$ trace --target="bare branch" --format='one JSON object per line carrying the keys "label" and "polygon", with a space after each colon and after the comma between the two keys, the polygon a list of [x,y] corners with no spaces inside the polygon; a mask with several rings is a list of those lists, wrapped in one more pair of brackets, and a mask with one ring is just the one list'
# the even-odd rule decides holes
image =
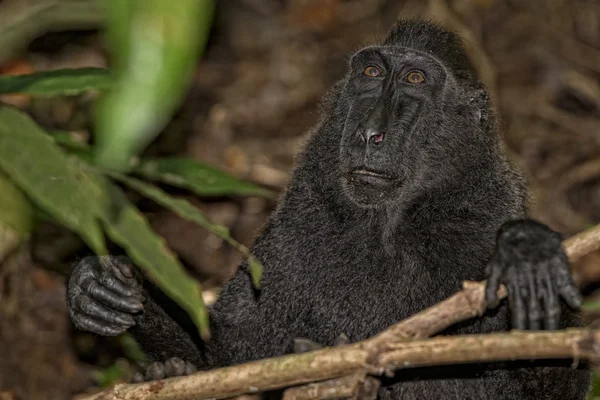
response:
{"label": "bare branch", "polygon": [[486,362],[510,360],[548,359],[557,358],[572,358],[577,362],[581,359],[594,359],[598,357],[593,347],[600,342],[600,331],[594,331],[587,329],[569,329],[561,331],[513,331],[506,333],[439,337],[390,345],[393,350],[381,354],[375,363],[390,369],[399,369],[425,366],[455,364],[474,362]]}
{"label": "bare branch", "polygon": [[380,386],[379,380],[368,376],[365,372],[361,371],[343,377],[291,388],[286,390],[282,400],[302,400],[319,399],[323,400],[330,399],[375,400]]}
{"label": "bare branch", "polygon": [[89,398],[89,400],[113,400],[162,399],[195,400],[229,397],[247,392],[269,390],[356,373],[366,370],[373,374],[381,374],[392,369],[402,369],[424,366],[478,362],[525,359],[571,358],[577,361],[597,358],[596,348],[600,345],[600,331],[585,329],[570,329],[562,331],[539,331],[535,332],[515,331],[507,333],[439,337],[420,340],[387,343],[387,349],[379,353],[370,353],[364,346],[368,341],[346,346],[329,348],[313,352],[267,359],[241,365],[202,372],[189,376],[138,384],[123,384]]}
{"label": "bare branch", "polygon": [[567,239],[563,242],[567,256],[572,263],[578,260],[582,257],[595,251],[600,249],[600,225],[597,225]]}
{"label": "bare branch", "polygon": [[[571,358],[575,360],[596,358],[600,344],[600,331],[585,329],[574,329],[550,332],[519,332],[441,337],[419,340],[406,340],[410,338],[423,338],[434,334],[456,323],[483,314],[487,307],[485,300],[485,282],[465,282],[462,290],[443,301],[391,327],[369,340],[349,345],[324,349],[318,351],[272,358],[230,367],[200,372],[189,376],[139,384],[122,384],[92,396],[87,400],[101,400],[176,399],[181,400],[223,398],[337,378],[357,374],[370,374],[379,375],[389,370],[433,365],[522,359]],[[600,247],[600,225],[572,237],[564,242],[565,250],[571,259],[576,259]],[[499,290],[499,299],[506,297],[505,288]],[[322,390],[320,385],[313,390]]]}

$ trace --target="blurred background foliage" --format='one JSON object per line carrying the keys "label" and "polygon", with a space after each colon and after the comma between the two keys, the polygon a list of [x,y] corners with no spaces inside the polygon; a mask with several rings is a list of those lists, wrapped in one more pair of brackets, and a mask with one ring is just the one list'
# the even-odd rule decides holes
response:
{"label": "blurred background foliage", "polygon": [[[127,252],[165,286],[193,292],[199,287],[189,276],[203,283],[203,300],[213,301],[216,291],[248,254],[247,247],[275,205],[273,195],[286,186],[294,158],[318,117],[318,99],[345,73],[348,56],[353,50],[382,38],[398,17],[432,17],[463,36],[470,59],[491,92],[504,126],[506,147],[512,159],[526,171],[532,192],[532,215],[568,236],[600,221],[600,4],[595,0],[285,0],[177,0],[0,0],[0,229],[0,399],[71,399],[78,393],[127,378],[142,355],[128,336],[110,339],[74,332],[69,324],[64,303],[64,277],[74,260],[93,252]],[[573,266],[578,282],[593,305],[600,276],[600,254],[592,254]],[[179,299],[192,315],[203,308],[198,292]],[[595,321],[597,310],[585,313],[586,322]],[[120,208],[117,218],[106,209]]]}

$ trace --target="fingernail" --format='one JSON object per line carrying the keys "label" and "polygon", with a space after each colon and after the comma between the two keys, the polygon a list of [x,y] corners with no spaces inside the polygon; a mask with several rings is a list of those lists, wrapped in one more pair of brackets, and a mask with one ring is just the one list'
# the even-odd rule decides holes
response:
{"label": "fingernail", "polygon": [[132,267],[128,264],[121,264],[120,267],[121,272],[125,277],[129,278],[133,278],[134,276],[134,272]]}
{"label": "fingernail", "polygon": [[127,317],[121,318],[121,322],[122,324],[130,327],[136,325],[136,324],[133,318],[129,316]]}
{"label": "fingernail", "polygon": [[136,311],[140,311],[144,309],[142,302],[141,302],[136,299],[134,300],[132,300],[130,304],[132,309],[133,309]]}
{"label": "fingernail", "polygon": [[187,375],[189,375],[196,372],[197,370],[198,369],[194,365],[189,362],[186,362],[185,373]]}

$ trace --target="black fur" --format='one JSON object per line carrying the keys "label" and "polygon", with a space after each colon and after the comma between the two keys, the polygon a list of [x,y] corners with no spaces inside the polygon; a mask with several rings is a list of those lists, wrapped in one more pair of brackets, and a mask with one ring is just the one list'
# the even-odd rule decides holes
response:
{"label": "black fur", "polygon": [[[161,362],[171,357],[183,358],[201,369],[230,365],[291,352],[298,336],[331,346],[342,332],[352,341],[363,340],[459,291],[462,281],[486,279],[486,268],[493,254],[509,255],[489,268],[497,284],[506,283],[513,295],[520,283],[548,277],[551,287],[572,287],[563,251],[553,232],[532,221],[516,221],[504,227],[509,236],[534,239],[512,252],[513,242],[501,234],[494,254],[497,233],[505,222],[525,218],[524,181],[505,159],[487,93],[473,74],[458,37],[433,24],[419,21],[399,22],[382,44],[361,51],[351,60],[351,71],[334,89],[323,106],[323,119],[299,159],[291,184],[251,250],[265,266],[261,293],[254,292],[245,264],[227,285],[211,311],[212,340],[202,344],[186,317],[167,299],[158,299],[154,288],[147,296],[143,312],[135,316],[136,326],[130,329],[149,356]],[[589,372],[571,368],[569,362],[555,361],[539,363],[504,363],[407,370],[386,382],[379,395],[384,399],[584,399],[589,386]],[[464,322],[443,333],[478,333],[507,330],[510,326],[509,307],[504,303],[483,317]],[[82,289],[70,283],[69,292],[72,319],[79,326],[89,317],[72,305]],[[76,267],[71,282],[79,282],[98,266],[89,258]],[[563,303],[560,327],[578,325],[577,314]],[[418,86],[405,82],[409,68],[424,70],[426,82]],[[519,307],[519,322],[536,321],[543,304],[534,309]],[[363,75],[364,68],[375,64],[383,74],[374,78]],[[371,133],[385,133],[380,143],[370,142]],[[534,267],[551,259],[553,267]],[[508,269],[526,262],[528,268]]]}

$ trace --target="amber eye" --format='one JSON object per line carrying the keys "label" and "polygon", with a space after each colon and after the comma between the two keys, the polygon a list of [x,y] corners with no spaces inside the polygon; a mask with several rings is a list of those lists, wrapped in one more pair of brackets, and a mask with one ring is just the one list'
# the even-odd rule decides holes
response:
{"label": "amber eye", "polygon": [[410,71],[406,77],[407,81],[414,84],[418,84],[423,83],[425,82],[425,78],[421,72],[417,71]]}
{"label": "amber eye", "polygon": [[363,71],[364,75],[371,77],[377,77],[381,75],[381,73],[379,69],[377,67],[373,66],[369,66]]}

